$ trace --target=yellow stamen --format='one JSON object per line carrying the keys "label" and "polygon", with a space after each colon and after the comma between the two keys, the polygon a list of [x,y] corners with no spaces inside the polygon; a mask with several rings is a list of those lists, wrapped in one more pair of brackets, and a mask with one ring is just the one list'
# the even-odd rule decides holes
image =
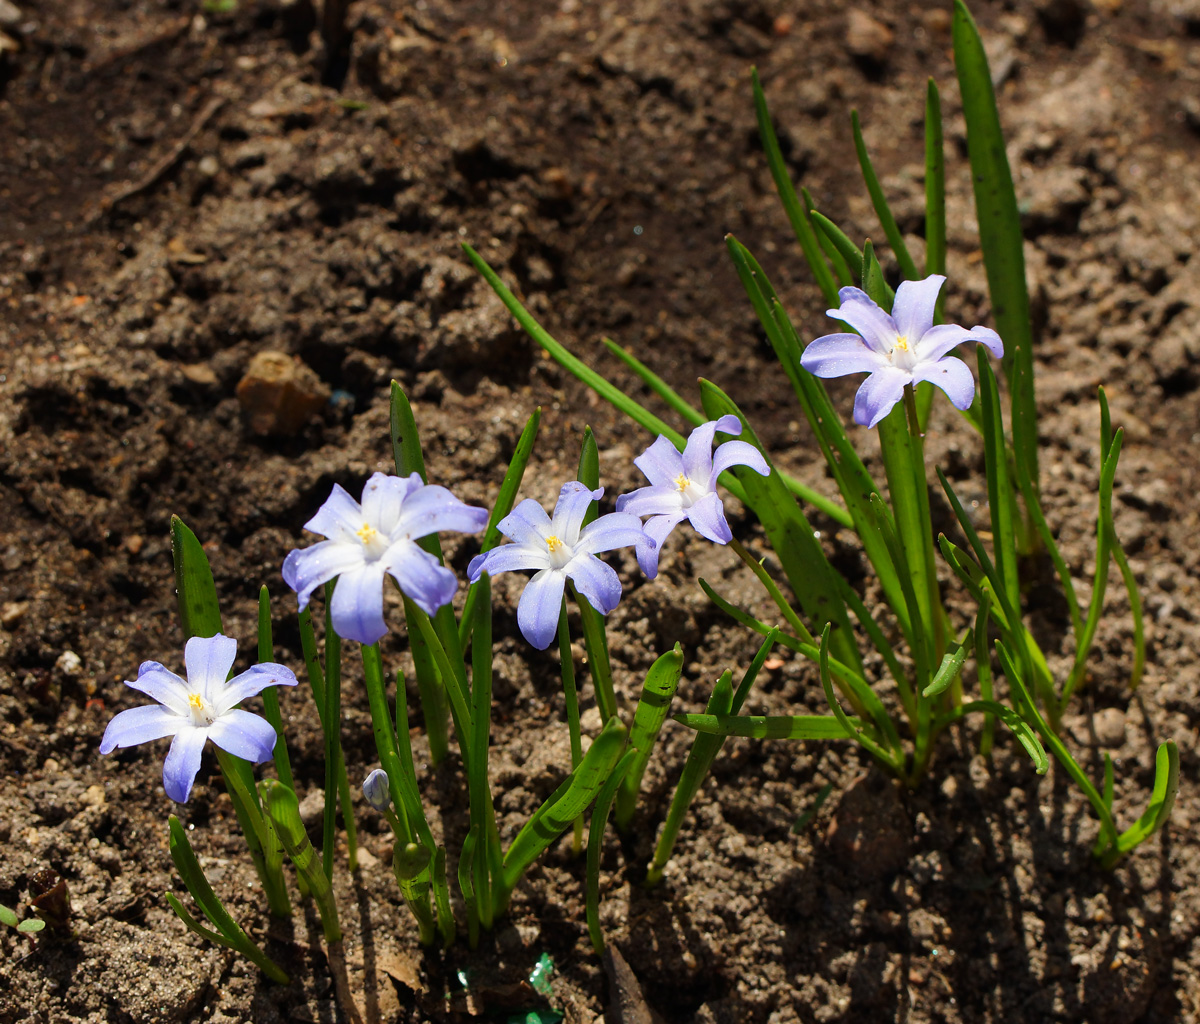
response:
{"label": "yellow stamen", "polygon": [[681,492],[685,491],[690,484],[690,479],[684,474],[679,474],[675,480],[675,485],[678,491]]}
{"label": "yellow stamen", "polygon": [[909,348],[906,336],[899,336],[894,346],[894,350],[904,351],[908,351]]}
{"label": "yellow stamen", "polygon": [[546,538],[547,547],[549,552],[553,553],[563,546],[563,542],[556,536],[552,535]]}
{"label": "yellow stamen", "polygon": [[202,710],[204,707],[204,698],[197,694],[193,693],[188,695],[188,702],[191,708],[198,710]]}
{"label": "yellow stamen", "polygon": [[361,539],[364,544],[370,544],[376,536],[377,532],[370,524],[364,524],[355,534]]}

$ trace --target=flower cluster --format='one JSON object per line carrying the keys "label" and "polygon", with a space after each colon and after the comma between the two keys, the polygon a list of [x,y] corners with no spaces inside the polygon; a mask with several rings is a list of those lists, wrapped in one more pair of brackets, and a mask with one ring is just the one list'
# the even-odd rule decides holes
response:
{"label": "flower cluster", "polygon": [[[716,431],[737,435],[742,429],[737,416],[728,415],[695,428],[681,453],[662,435],[635,462],[651,484],[617,499],[617,510],[583,526],[590,507],[605,494],[576,480],[563,484],[552,517],[536,501],[526,498],[497,527],[511,542],[474,557],[469,566],[470,581],[512,570],[534,570],[518,604],[518,623],[523,636],[537,649],[545,649],[553,640],[567,580],[600,613],[609,614],[621,599],[622,587],[616,572],[596,556],[621,547],[634,547],[640,567],[649,579],[657,576],[659,551],[672,529],[686,518],[703,537],[723,545],[732,537],[716,487],[719,474],[736,465],[747,466],[764,475],[770,471],[760,451],[743,441],[728,441],[712,451]],[[311,547],[290,552],[282,572],[303,610],[317,587],[338,577],[330,609],[334,630],[344,638],[372,645],[386,634],[381,588],[389,574],[409,598],[430,615],[451,600],[457,585],[454,575],[415,542],[440,530],[476,532],[486,524],[487,510],[465,505],[443,487],[424,484],[416,473],[406,479],[377,473],[367,481],[360,505],[339,485],[305,527],[327,539]]]}

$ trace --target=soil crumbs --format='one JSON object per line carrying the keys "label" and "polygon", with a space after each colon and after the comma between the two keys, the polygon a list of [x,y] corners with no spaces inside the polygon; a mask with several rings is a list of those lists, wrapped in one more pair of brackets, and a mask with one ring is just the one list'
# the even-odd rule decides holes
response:
{"label": "soil crumbs", "polygon": [[[226,629],[252,658],[256,588],[265,581],[277,603],[277,659],[300,667],[299,642],[279,564],[335,481],[354,491],[371,471],[388,468],[387,385],[395,377],[413,399],[433,477],[467,501],[490,504],[525,418],[541,405],[544,425],[524,493],[548,502],[573,471],[584,422],[596,429],[609,497],[638,484],[630,461],[648,439],[538,353],[460,254],[472,242],[555,334],[638,395],[643,390],[596,342],[611,335],[688,396],[704,375],[736,397],[782,464],[817,488],[832,489],[723,251],[731,231],[757,252],[808,337],[827,331],[822,303],[789,236],[757,140],[747,72],[759,66],[793,173],[855,238],[879,232],[855,179],[847,113],[856,107],[902,228],[921,251],[923,83],[934,74],[946,105],[953,319],[990,323],[944,7],[765,0],[351,3],[351,61],[340,89],[327,86],[304,3],[244,0],[225,13],[179,0],[0,1],[0,627],[0,903],[25,906],[35,873],[49,867],[66,878],[74,910],[70,938],[0,936],[0,1021],[335,1021],[335,975],[310,908],[285,929],[269,919],[210,759],[183,816],[210,879],[233,913],[297,979],[283,987],[185,931],[161,898],[173,889],[157,746],[99,758],[97,742],[110,715],[138,701],[122,683],[145,658],[181,667],[167,523],[178,512],[206,543],[223,601]],[[901,793],[847,745],[728,742],[695,804],[662,887],[639,885],[690,739],[669,722],[631,835],[607,844],[601,918],[658,1019],[670,1022],[955,1021],[1161,1022],[1200,1019],[1200,848],[1196,845],[1198,511],[1177,496],[1200,492],[1200,269],[1197,265],[1200,16],[1194,4],[1146,0],[976,0],[1010,139],[1036,315],[1045,505],[1086,598],[1091,572],[1101,382],[1125,431],[1116,522],[1146,599],[1151,653],[1143,686],[1129,694],[1131,631],[1124,590],[1112,584],[1088,686],[1067,726],[1077,755],[1099,777],[1104,750],[1116,760],[1118,820],[1141,813],[1159,740],[1178,740],[1185,779],[1169,829],[1108,874],[1088,858],[1097,822],[1060,769],[1041,779],[1007,740],[985,762],[969,729],[948,737],[924,786]],[[339,863],[346,972],[367,1020],[496,1020],[540,1004],[523,983],[545,952],[555,964],[549,1000],[571,1023],[600,1021],[610,997],[583,923],[583,865],[560,843],[519,886],[510,914],[477,950],[422,951],[390,877],[387,824],[361,803],[362,862],[353,882]],[[679,640],[688,654],[677,705],[699,711],[718,673],[747,665],[755,644],[704,601],[693,580],[702,575],[737,602],[771,614],[727,550],[672,539],[658,582],[636,582],[632,557],[617,558],[628,592],[612,619],[614,671],[627,701],[654,657]],[[498,579],[493,783],[502,833],[509,837],[560,779],[568,754],[555,662],[520,641],[513,612],[521,580]],[[434,829],[455,857],[467,825],[458,762],[430,769],[418,718],[413,735]],[[782,714],[822,709],[812,667],[782,655],[764,675],[746,711]],[[283,695],[299,792],[311,807],[323,780],[321,735],[307,694]],[[982,496],[980,441],[940,407],[932,452],[962,490]],[[1031,622],[1058,671],[1068,664],[1067,618],[1042,565],[1033,567]],[[355,780],[375,763],[366,700],[351,670],[345,690],[345,754]],[[243,417],[237,386],[264,353],[291,397]],[[831,552],[853,579],[865,576],[855,546],[821,522]],[[805,828],[792,829],[827,783],[835,794]],[[475,540],[450,539],[450,563],[462,573]],[[385,641],[386,664],[409,666],[402,637]],[[737,512],[735,527],[759,547],[753,520]]]}

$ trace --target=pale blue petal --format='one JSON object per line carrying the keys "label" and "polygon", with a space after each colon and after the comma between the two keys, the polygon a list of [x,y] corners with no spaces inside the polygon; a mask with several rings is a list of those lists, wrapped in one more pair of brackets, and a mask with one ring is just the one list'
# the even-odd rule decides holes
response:
{"label": "pale blue petal", "polygon": [[376,472],[368,480],[364,486],[362,501],[362,512],[364,520],[385,535],[391,535],[407,506],[407,499],[423,485],[419,474],[413,473],[407,478]]}
{"label": "pale blue petal", "polygon": [[648,519],[644,525],[644,539],[636,545],[636,554],[639,566],[648,579],[653,579],[657,576],[659,559],[663,545],[675,526],[685,518],[685,513],[679,510],[670,514],[658,515]]}
{"label": "pale blue petal", "polygon": [[631,513],[609,513],[592,522],[583,531],[574,547],[575,553],[594,554],[640,543],[644,532],[640,519]]}
{"label": "pale blue petal", "polygon": [[217,715],[223,715],[243,701],[262,692],[266,688],[273,686],[296,686],[298,681],[291,669],[276,663],[260,663],[241,673],[228,682],[212,703]]}
{"label": "pale blue petal", "polygon": [[540,571],[532,577],[524,589],[518,605],[518,623],[521,633],[530,644],[539,650],[545,650],[554,639],[557,629],[565,582],[563,571],[548,568]]}
{"label": "pale blue petal", "polygon": [[621,599],[622,587],[616,571],[593,555],[576,555],[564,568],[563,572],[570,578],[581,595],[587,600],[590,605],[602,614],[607,614],[615,608]]}
{"label": "pale blue petal", "polygon": [[990,352],[993,357],[1000,358],[1004,355],[1004,344],[997,332],[984,326],[975,326],[969,331],[970,339],[978,344],[983,344]]}
{"label": "pale blue petal", "polygon": [[282,574],[287,585],[297,592],[299,610],[306,608],[314,590],[335,577],[360,567],[365,563],[364,546],[356,540],[326,540],[305,549],[296,549],[290,552],[283,565]]}
{"label": "pale blue petal", "polygon": [[524,499],[504,518],[498,524],[498,529],[502,534],[518,544],[529,548],[545,547],[546,537],[552,533],[551,520],[539,503],[532,499]]}
{"label": "pale blue petal", "polygon": [[232,668],[237,655],[237,641],[219,633],[209,638],[191,637],[185,645],[185,663],[187,671],[189,691],[203,695],[211,704],[221,692]]}
{"label": "pale blue petal", "polygon": [[683,467],[682,455],[672,442],[660,434],[651,445],[639,456],[634,459],[634,463],[654,486],[674,486],[676,479],[684,472]]}
{"label": "pale blue petal", "polygon": [[442,531],[473,533],[485,528],[489,516],[486,509],[467,505],[454,496],[448,489],[437,485],[425,485],[411,493],[406,501],[394,531],[395,535],[403,534],[416,539]]}
{"label": "pale blue petal", "polygon": [[107,754],[118,748],[128,747],[174,735],[182,728],[188,726],[188,720],[160,705],[145,705],[120,712],[107,725],[100,746],[100,754]]}
{"label": "pale blue petal", "polygon": [[834,378],[854,373],[872,372],[882,366],[888,365],[887,357],[870,348],[860,335],[843,333],[819,337],[808,344],[801,356],[801,366],[816,376],[823,378]]}
{"label": "pale blue petal", "polygon": [[554,511],[551,528],[554,535],[573,548],[580,536],[583,521],[592,504],[603,496],[604,488],[592,490],[579,481],[570,481],[562,486]]}
{"label": "pale blue petal", "polygon": [[734,440],[724,443],[715,450],[713,461],[713,476],[710,482],[710,487],[716,485],[716,477],[732,466],[741,465],[752,469],[764,476],[769,475],[770,469],[760,450],[748,442]]}
{"label": "pale blue petal", "polygon": [[632,514],[637,516],[658,515],[671,515],[682,510],[682,495],[677,486],[672,483],[665,485],[656,485],[640,488],[628,494],[619,496],[616,503],[617,512]]}
{"label": "pale blue petal", "polygon": [[347,533],[354,534],[364,525],[364,518],[361,506],[341,485],[335,484],[330,496],[313,517],[306,523],[304,528],[310,531],[332,539]]}
{"label": "pale blue petal", "polygon": [[964,411],[970,407],[975,395],[975,382],[970,370],[962,360],[954,357],[946,357],[934,363],[924,363],[913,369],[913,382],[927,381],[942,389],[955,407]]}
{"label": "pale blue petal", "polygon": [[902,396],[904,387],[911,379],[911,374],[894,367],[884,367],[871,374],[863,383],[856,394],[853,417],[856,423],[871,428],[875,427],[880,420],[889,413]]}
{"label": "pale blue petal", "polygon": [[194,783],[195,777],[200,768],[202,751],[209,729],[187,725],[179,729],[164,761],[163,770],[163,783],[167,796],[177,803],[186,803]]}
{"label": "pale blue petal", "polygon": [[208,729],[208,737],[217,745],[226,751],[252,763],[260,763],[271,759],[276,741],[276,733],[273,727],[261,717],[240,709],[235,709],[226,713],[214,721]]}
{"label": "pale blue petal", "polygon": [[687,512],[687,519],[697,531],[708,540],[721,544],[727,544],[732,538],[732,533],[724,516],[723,505],[718,495],[714,492],[710,492],[695,502]]}
{"label": "pale blue petal", "polygon": [[910,347],[914,346],[933,325],[936,303],[942,286],[946,279],[943,275],[933,274],[919,281],[904,281],[897,287],[891,315],[900,335],[907,339]]}
{"label": "pale blue petal", "polygon": [[382,561],[376,561],[341,575],[335,588],[330,608],[333,627],[340,637],[368,645],[375,643],[385,635],[387,630],[383,617],[383,601],[382,592],[384,568]]}
{"label": "pale blue petal", "polygon": [[544,542],[540,551],[517,544],[509,544],[501,545],[473,558],[469,566],[468,574],[470,582],[475,583],[484,571],[494,577],[506,571],[549,568],[550,556]]}
{"label": "pale blue petal", "polygon": [[126,685],[147,695],[180,715],[187,715],[189,711],[188,699],[191,692],[186,681],[157,662],[147,661],[139,666],[138,679],[131,681],[126,680]]}
{"label": "pale blue petal", "polygon": [[913,351],[918,362],[934,362],[961,344],[970,341],[970,332],[958,325],[950,324],[933,326],[920,340]]}
{"label": "pale blue petal", "polygon": [[843,287],[839,292],[840,308],[827,310],[827,315],[848,324],[862,336],[870,348],[883,355],[890,353],[899,335],[893,318],[887,314],[860,289],[855,287]]}
{"label": "pale blue petal", "polygon": [[689,435],[682,457],[684,472],[689,479],[698,483],[708,482],[712,471],[712,447],[717,427],[717,421],[708,421],[697,426]]}
{"label": "pale blue petal", "polygon": [[399,585],[402,592],[431,617],[452,599],[458,584],[456,576],[432,555],[420,548],[415,541],[405,540],[393,545],[383,557],[382,564]]}

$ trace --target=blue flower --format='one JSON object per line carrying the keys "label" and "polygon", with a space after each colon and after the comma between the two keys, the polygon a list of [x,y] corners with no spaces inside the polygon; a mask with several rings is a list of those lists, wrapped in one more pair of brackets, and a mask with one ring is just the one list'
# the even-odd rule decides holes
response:
{"label": "blue flower", "polygon": [[682,454],[666,437],[660,435],[634,462],[650,482],[650,486],[638,489],[617,499],[616,510],[649,517],[644,526],[646,540],[636,548],[639,564],[646,576],[652,579],[657,575],[659,555],[666,538],[684,518],[705,538],[719,544],[726,544],[733,538],[716,487],[719,475],[734,465],[746,466],[765,476],[771,471],[758,448],[742,441],[729,441],[712,450],[715,431],[736,435],[742,432],[742,423],[736,415],[728,414],[718,420],[704,423],[692,430]]}
{"label": "blue flower", "polygon": [[904,387],[927,381],[942,389],[956,408],[966,411],[975,397],[975,383],[968,366],[959,359],[946,354],[968,340],[985,345],[995,357],[1003,356],[1003,343],[996,332],[980,325],[969,330],[953,324],[933,326],[935,304],[945,277],[934,274],[920,281],[905,281],[897,288],[891,315],[886,313],[860,289],[846,286],[839,291],[840,308],[828,310],[826,315],[847,323],[858,332],[827,335],[813,340],[802,353],[801,366],[818,377],[829,378],[860,372],[870,373],[856,394],[853,416],[855,423],[874,428],[903,396]]}
{"label": "blue flower", "polygon": [[291,670],[280,664],[262,663],[226,681],[237,654],[237,640],[219,634],[208,638],[192,637],[185,646],[186,681],[157,662],[148,661],[141,664],[137,679],[125,684],[152,697],[159,704],[141,706],[120,712],[108,724],[100,745],[100,754],[170,736],[174,737],[163,766],[163,785],[168,796],[179,804],[187,801],[200,765],[203,746],[208,739],[231,754],[255,763],[271,760],[276,739],[275,729],[261,717],[235,707],[240,702],[274,685],[294,686],[298,681]]}
{"label": "blue flower", "polygon": [[314,589],[339,576],[331,605],[332,624],[339,636],[370,646],[388,632],[383,617],[382,589],[385,574],[392,576],[403,593],[430,616],[451,600],[458,584],[454,574],[418,545],[417,540],[441,530],[475,533],[487,525],[488,511],[462,503],[443,487],[424,484],[417,472],[405,478],[375,472],[365,484],[361,506],[339,485],[304,528],[329,539],[307,548],[290,551],[283,565],[284,580],[297,593],[300,610],[306,607]]}
{"label": "blue flower", "polygon": [[493,576],[512,570],[537,569],[523,591],[518,607],[518,625],[525,639],[540,651],[548,647],[556,634],[565,582],[570,579],[583,597],[601,614],[607,614],[618,605],[623,588],[615,571],[596,557],[597,553],[646,542],[641,522],[635,515],[618,512],[602,516],[583,528],[582,522],[591,504],[604,495],[603,487],[594,491],[576,480],[562,486],[552,520],[535,500],[525,499],[497,525],[501,533],[512,541],[473,558],[468,571],[473,583],[485,572]]}

